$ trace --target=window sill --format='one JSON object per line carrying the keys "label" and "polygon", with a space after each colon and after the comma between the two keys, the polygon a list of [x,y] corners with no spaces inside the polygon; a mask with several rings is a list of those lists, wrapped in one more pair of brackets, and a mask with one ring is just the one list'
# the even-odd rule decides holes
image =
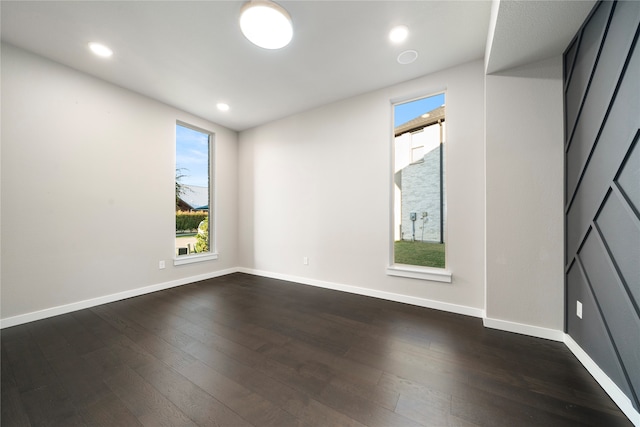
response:
{"label": "window sill", "polygon": [[443,269],[420,267],[395,264],[387,268],[386,274],[392,276],[404,277],[423,280],[436,281],[448,283],[452,283],[452,274],[450,271]]}
{"label": "window sill", "polygon": [[174,259],[174,266],[182,265],[207,261],[214,260],[218,259],[218,253],[206,253],[208,254],[184,255]]}

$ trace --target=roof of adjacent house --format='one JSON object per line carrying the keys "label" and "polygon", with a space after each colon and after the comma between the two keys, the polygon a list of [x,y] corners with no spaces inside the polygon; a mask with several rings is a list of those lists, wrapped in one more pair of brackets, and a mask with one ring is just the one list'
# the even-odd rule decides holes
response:
{"label": "roof of adjacent house", "polygon": [[193,210],[201,210],[208,209],[209,205],[209,200],[208,187],[189,185],[183,184],[182,186],[184,190],[183,194],[181,194],[179,198],[185,203]]}
{"label": "roof of adjacent house", "polygon": [[398,126],[394,130],[394,136],[398,136],[408,132],[412,132],[434,124],[440,121],[445,121],[445,106],[443,105],[439,107],[421,115]]}

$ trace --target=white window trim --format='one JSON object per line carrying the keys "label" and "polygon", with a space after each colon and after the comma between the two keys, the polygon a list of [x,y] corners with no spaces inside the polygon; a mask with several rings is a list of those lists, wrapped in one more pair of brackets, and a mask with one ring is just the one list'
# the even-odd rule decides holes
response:
{"label": "white window trim", "polygon": [[[430,281],[434,281],[446,283],[452,283],[452,272],[447,268],[449,245],[445,246],[445,268],[426,267],[403,264],[394,264],[394,187],[393,174],[391,174],[390,191],[390,215],[391,219],[389,252],[390,256],[390,264],[386,269],[386,275],[391,276],[402,277]],[[427,97],[434,96],[440,93],[444,93],[446,98],[446,88],[441,91],[428,95],[391,100],[392,112],[395,110],[395,105],[413,101]],[[394,144],[395,140],[392,130],[391,145],[391,159],[390,166],[392,172],[395,168],[395,155]],[[444,230],[444,242],[448,241],[447,236],[448,220]],[[392,113],[391,118],[391,127],[393,131],[394,114]]]}
{"label": "white window trim", "polygon": [[449,270],[438,268],[432,268],[422,267],[400,264],[394,264],[386,268],[386,275],[425,280],[452,283],[452,274]]}
{"label": "white window trim", "polygon": [[205,262],[219,259],[216,250],[216,223],[217,215],[215,215],[217,192],[215,188],[215,162],[216,158],[215,153],[215,132],[195,126],[180,120],[176,120],[176,124],[199,132],[204,133],[209,135],[209,207],[208,213],[209,223],[208,232],[209,230],[209,252],[183,255],[175,255],[173,262],[174,266]]}
{"label": "white window trim", "polygon": [[218,254],[216,253],[209,252],[202,254],[184,255],[174,258],[174,263],[173,261],[174,266],[196,263],[214,260],[218,260]]}

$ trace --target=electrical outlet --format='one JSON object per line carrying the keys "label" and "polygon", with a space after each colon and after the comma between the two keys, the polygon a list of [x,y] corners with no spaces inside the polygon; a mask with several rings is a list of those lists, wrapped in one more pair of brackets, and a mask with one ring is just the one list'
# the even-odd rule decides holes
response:
{"label": "electrical outlet", "polygon": [[305,265],[309,265],[309,261],[308,257],[304,256],[306,257],[303,257],[303,264]]}
{"label": "electrical outlet", "polygon": [[583,316],[582,308],[582,304],[580,301],[576,301],[576,314],[581,320]]}
{"label": "electrical outlet", "polygon": [[162,260],[160,261],[159,262],[159,269],[164,269],[165,267],[165,262],[166,261]]}

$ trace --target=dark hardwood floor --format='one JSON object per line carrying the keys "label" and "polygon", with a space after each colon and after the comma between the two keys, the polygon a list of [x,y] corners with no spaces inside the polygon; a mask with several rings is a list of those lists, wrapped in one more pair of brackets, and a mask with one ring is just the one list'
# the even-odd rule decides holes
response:
{"label": "dark hardwood floor", "polygon": [[90,425],[103,426],[385,426],[629,426],[628,420],[563,344],[484,328],[479,319],[355,295],[241,274],[226,276],[1,330],[2,426]]}

